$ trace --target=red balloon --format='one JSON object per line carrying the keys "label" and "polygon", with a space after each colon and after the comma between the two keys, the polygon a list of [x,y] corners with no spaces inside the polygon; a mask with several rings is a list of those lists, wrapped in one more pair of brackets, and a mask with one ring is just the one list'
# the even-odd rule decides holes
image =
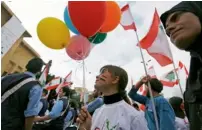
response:
{"label": "red balloon", "polygon": [[81,35],[76,35],[72,37],[71,37],[70,41],[67,47],[66,46],[66,51],[69,56],[70,57],[75,60],[82,60],[86,58],[89,54],[91,49],[91,45],[89,41],[86,37],[84,37]]}
{"label": "red balloon", "polygon": [[95,35],[100,29],[103,24],[105,20],[106,14],[106,2],[104,1],[69,1],[68,4],[69,14],[73,24],[82,35],[88,37]]}

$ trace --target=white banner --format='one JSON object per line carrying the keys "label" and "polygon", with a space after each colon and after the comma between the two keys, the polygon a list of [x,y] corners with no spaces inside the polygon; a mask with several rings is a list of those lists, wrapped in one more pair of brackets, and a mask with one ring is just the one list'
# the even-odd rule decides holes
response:
{"label": "white banner", "polygon": [[25,29],[22,25],[21,23],[16,16],[12,16],[12,18],[2,27],[1,28],[1,57],[3,57],[8,51],[12,46],[21,36],[25,31]]}

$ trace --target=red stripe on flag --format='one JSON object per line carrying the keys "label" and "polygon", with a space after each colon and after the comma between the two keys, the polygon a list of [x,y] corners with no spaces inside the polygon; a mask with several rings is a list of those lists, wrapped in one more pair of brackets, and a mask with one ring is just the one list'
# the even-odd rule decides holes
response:
{"label": "red stripe on flag", "polygon": [[130,25],[125,26],[127,25],[123,25],[121,24],[125,31],[126,30],[135,30],[136,31],[137,30],[135,25],[134,22]]}
{"label": "red stripe on flag", "polygon": [[151,55],[160,65],[164,67],[165,66],[172,63],[172,60],[166,56],[162,55],[158,53],[151,53],[148,51],[147,51],[149,55]]}
{"label": "red stripe on flag", "polygon": [[152,24],[148,32],[144,38],[140,41],[141,48],[146,49],[150,47],[152,45],[156,38],[158,34],[159,27],[158,27],[160,23],[160,20],[157,12],[156,9],[154,15],[153,19]]}
{"label": "red stripe on flag", "polygon": [[185,65],[180,61],[179,62],[179,67],[181,70],[184,66],[184,69],[187,76],[189,74],[187,69]]}
{"label": "red stripe on flag", "polygon": [[45,89],[50,90],[56,89],[59,85],[60,84],[56,85],[50,86]]}
{"label": "red stripe on flag", "polygon": [[180,60],[179,62],[179,68],[182,69],[184,65],[183,64]]}
{"label": "red stripe on flag", "polygon": [[144,91],[143,90],[144,85],[142,85],[139,89],[140,92]]}
{"label": "red stripe on flag", "polygon": [[[125,30],[132,30],[136,31],[137,29],[134,22],[133,17],[129,9],[129,5],[127,3],[125,6],[121,8],[122,16],[122,18],[125,22],[125,20],[128,21],[128,20],[132,23],[129,24],[128,22],[128,25],[123,25],[120,21],[120,23],[124,29]],[[124,13],[127,13],[128,15],[128,17],[124,17]]]}
{"label": "red stripe on flag", "polygon": [[189,75],[188,71],[186,67],[187,66],[184,66],[185,72],[187,76]]}
{"label": "red stripe on flag", "polygon": [[122,13],[123,12],[128,10],[129,9],[129,5],[127,4],[121,8]]}
{"label": "red stripe on flag", "polygon": [[172,87],[173,87],[179,83],[178,80],[174,81],[175,82],[170,81],[160,80],[163,85],[163,86]]}
{"label": "red stripe on flag", "polygon": [[145,90],[144,90],[142,95],[145,96],[147,95],[147,91]]}

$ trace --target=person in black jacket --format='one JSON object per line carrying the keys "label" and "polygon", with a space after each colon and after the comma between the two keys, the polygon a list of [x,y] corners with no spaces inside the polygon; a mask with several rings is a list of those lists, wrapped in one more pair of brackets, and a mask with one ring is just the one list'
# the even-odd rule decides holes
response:
{"label": "person in black jacket", "polygon": [[189,76],[187,81],[186,90],[184,94],[185,104],[189,105],[184,107],[187,108],[186,113],[189,119],[190,123],[190,130],[201,130],[202,128],[202,2],[200,1],[183,1],[176,5],[172,8],[161,15],[161,20],[166,30],[167,35],[170,37],[171,41],[177,48],[190,52],[191,55],[190,68]]}

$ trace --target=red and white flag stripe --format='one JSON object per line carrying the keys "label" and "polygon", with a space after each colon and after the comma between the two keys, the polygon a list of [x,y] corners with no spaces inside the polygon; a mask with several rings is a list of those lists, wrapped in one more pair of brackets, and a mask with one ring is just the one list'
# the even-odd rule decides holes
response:
{"label": "red and white flag stripe", "polygon": [[61,77],[56,77],[50,81],[46,86],[45,89],[50,90],[55,89],[60,85],[62,81]]}
{"label": "red and white flag stripe", "polygon": [[64,79],[60,85],[56,88],[56,92],[58,93],[61,88],[66,86],[70,87],[72,84],[71,80],[72,74],[72,70]]}
{"label": "red and white flag stripe", "polygon": [[179,67],[180,69],[184,69],[186,76],[187,79],[189,74],[189,73],[185,65],[180,61],[179,62]]}
{"label": "red and white flag stripe", "polygon": [[173,61],[171,51],[170,49],[168,40],[160,20],[159,16],[157,12],[157,10],[155,10],[152,23],[148,32],[144,38],[140,41],[141,48],[146,49],[146,50],[150,56],[152,56],[161,66],[165,66],[170,64],[174,62]]}
{"label": "red and white flag stripe", "polygon": [[130,8],[129,5],[130,4],[126,4],[125,6],[121,8],[121,18],[120,23],[124,29],[125,30],[132,30],[136,31],[137,30],[134,22],[132,14],[129,8]]}
{"label": "red and white flag stripe", "polygon": [[42,87],[45,87],[47,78],[48,75],[51,62],[50,60],[47,65],[46,63],[46,65],[39,79],[40,84],[41,82]]}

